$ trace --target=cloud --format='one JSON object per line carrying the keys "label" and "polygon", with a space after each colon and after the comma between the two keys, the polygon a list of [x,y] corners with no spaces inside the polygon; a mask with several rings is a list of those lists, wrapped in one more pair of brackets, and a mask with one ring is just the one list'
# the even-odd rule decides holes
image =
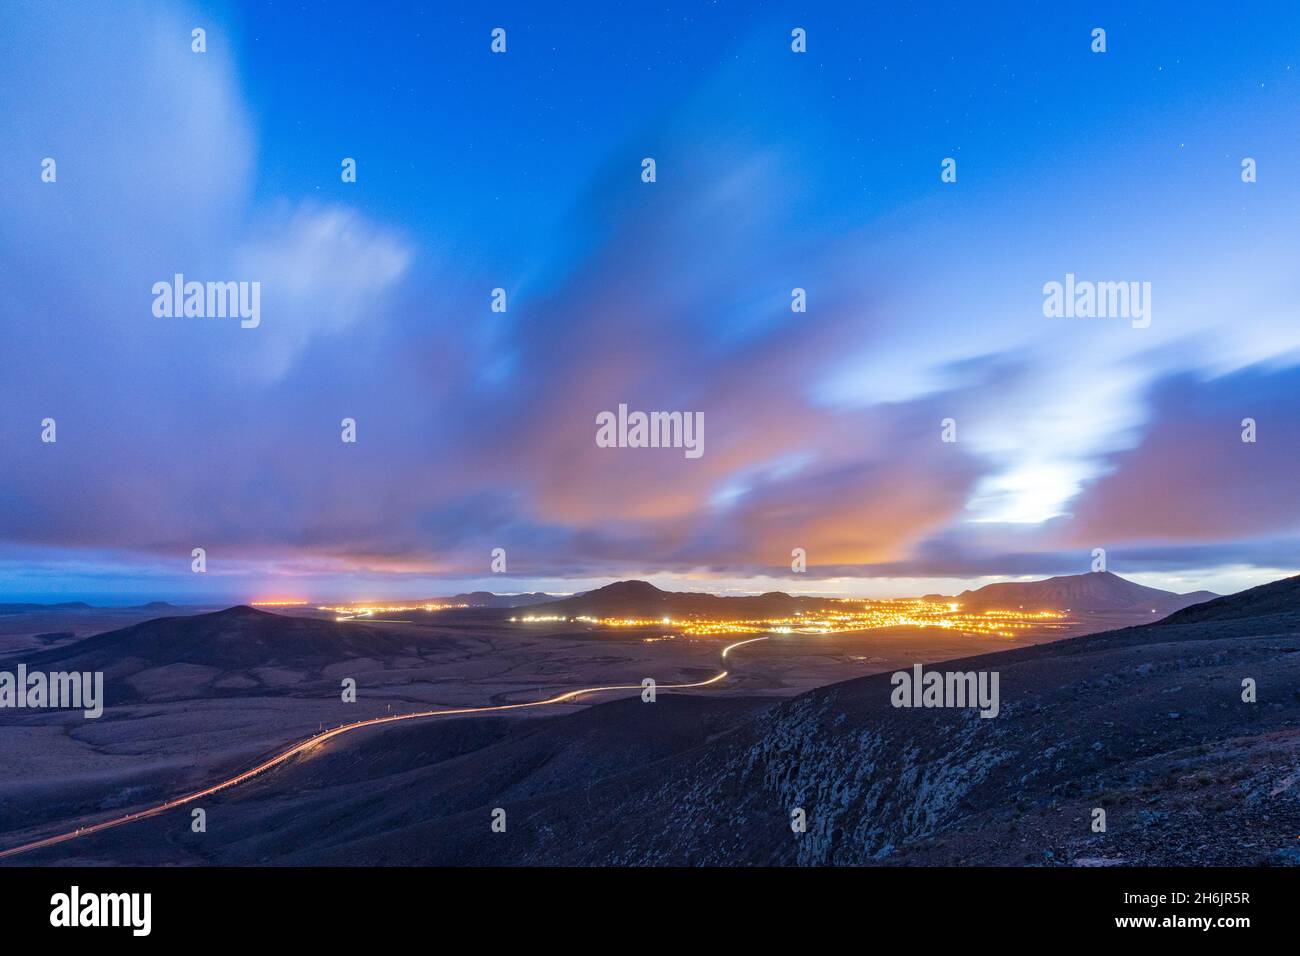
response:
{"label": "cloud", "polygon": [[377,227],[349,207],[300,204],[281,208],[265,217],[234,253],[233,275],[243,280],[261,282],[263,321],[247,353],[268,381],[281,378],[315,338],[336,336],[360,323],[374,323],[384,319],[384,299],[406,272],[413,258],[412,250],[393,230]]}
{"label": "cloud", "polygon": [[[1227,541],[1300,531],[1300,483],[1296,479],[1297,452],[1300,448],[1300,367],[1253,367],[1206,381],[1193,373],[1170,376],[1156,384],[1150,397],[1151,415],[1141,441],[1136,447],[1108,456],[1105,474],[1085,488],[1063,533],[1072,542],[1162,542]],[[1242,420],[1252,417],[1257,425],[1257,442],[1242,442]]]}
{"label": "cloud", "polygon": [[[573,207],[553,237],[504,262],[444,239],[437,219],[274,192],[259,179],[259,134],[227,38],[209,17],[209,54],[189,52],[190,12],[135,4],[104,6],[5,5],[0,80],[40,95],[12,99],[14,136],[0,138],[3,166],[26,170],[0,223],[0,254],[13,266],[0,307],[7,338],[0,360],[6,467],[0,477],[0,540],[15,550],[85,552],[154,580],[204,545],[215,567],[299,579],[353,574],[480,574],[492,547],[507,547],[513,573],[605,575],[650,569],[742,575],[782,572],[794,547],[806,548],[813,573],[921,577],[1080,571],[1093,545],[1149,567],[1178,569],[1193,561],[1276,562],[1299,529],[1297,371],[1258,364],[1295,343],[1271,297],[1240,342],[1223,343],[1221,309],[1192,311],[1197,285],[1177,286],[1177,261],[1155,277],[1160,313],[1148,336],[1121,326],[1043,321],[1036,292],[1066,259],[1060,250],[1024,249],[1023,220],[999,224],[1004,194],[938,200],[914,183],[901,192],[924,197],[883,210],[870,183],[851,183],[846,136],[803,107],[805,89],[790,62],[756,80],[752,49],[621,143],[592,139],[605,161],[580,183],[542,170],[576,189]],[[191,278],[261,282],[261,327],[151,316],[149,288],[179,271]],[[596,415],[619,406],[705,414],[705,455],[596,447]],[[1060,185],[1011,184],[1018,204],[1050,213]],[[659,158],[659,182],[643,185],[636,174],[647,151]],[[891,174],[878,146],[859,143],[877,179]],[[59,157],[58,186],[38,182],[41,156]],[[58,445],[34,440],[45,415],[59,419]],[[1259,443],[1237,440],[1244,416],[1259,420]],[[358,420],[357,445],[338,441],[342,417]],[[488,311],[490,289],[507,288],[509,311]],[[460,226],[509,234],[511,218]],[[938,440],[945,417],[957,419],[958,444]],[[808,312],[790,312],[792,288],[808,290]],[[1232,374],[1206,377],[1230,353]]]}

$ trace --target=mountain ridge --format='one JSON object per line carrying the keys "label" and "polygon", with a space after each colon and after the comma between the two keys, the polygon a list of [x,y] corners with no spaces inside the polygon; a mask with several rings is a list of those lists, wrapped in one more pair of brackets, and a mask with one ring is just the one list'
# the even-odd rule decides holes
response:
{"label": "mountain ridge", "polygon": [[1149,608],[1152,612],[1165,615],[1189,606],[1221,597],[1213,592],[1199,591],[1183,594],[1150,587],[1130,581],[1108,570],[1071,575],[1062,575],[1032,582],[998,582],[973,590],[962,591],[953,600],[971,607],[992,606],[1064,610],[1109,611]]}
{"label": "mountain ridge", "polygon": [[823,609],[834,604],[830,599],[794,596],[784,592],[767,592],[759,595],[723,596],[705,592],[665,591],[646,581],[633,579],[615,582],[582,594],[537,606],[550,612],[572,616],[648,618],[661,617],[704,617],[737,619],[788,616],[796,612]]}
{"label": "mountain ridge", "polygon": [[[704,592],[668,591],[642,580],[633,579],[615,582],[585,593],[539,605],[554,613],[575,616],[613,617],[702,616],[724,618],[784,617],[797,613],[835,608],[838,599],[792,595],[782,590],[743,596],[723,596]],[[998,582],[948,598],[932,594],[924,599],[940,601],[951,600],[972,607],[1025,607],[1037,609],[1088,611],[1139,611],[1164,615],[1220,596],[1207,590],[1181,594],[1145,586],[1106,571],[1059,576],[1032,582]]]}
{"label": "mountain ridge", "polygon": [[450,597],[434,599],[431,603],[444,602],[455,604],[463,604],[473,608],[512,608],[544,603],[561,598],[561,596],[543,592],[529,592],[514,594],[502,594],[486,591],[461,592]]}

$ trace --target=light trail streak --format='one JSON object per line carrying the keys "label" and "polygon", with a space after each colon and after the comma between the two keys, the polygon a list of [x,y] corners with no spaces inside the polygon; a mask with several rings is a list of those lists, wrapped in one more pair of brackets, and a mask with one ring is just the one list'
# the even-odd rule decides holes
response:
{"label": "light trail streak", "polygon": [[[249,769],[210,786],[145,809],[20,845],[0,852],[1,859],[60,844],[77,838],[153,817],[244,783],[305,752],[335,737],[364,728],[396,723],[401,721],[497,712],[561,704],[585,695],[613,691],[642,690],[642,684],[629,685],[612,685],[575,689],[541,700],[507,704],[423,711],[363,719],[315,734]],[[689,689],[709,686],[724,680],[729,674],[725,669],[709,679],[693,683],[660,685],[656,689]],[[731,644],[723,648],[721,656],[724,660],[733,648],[768,638],[760,637]]]}

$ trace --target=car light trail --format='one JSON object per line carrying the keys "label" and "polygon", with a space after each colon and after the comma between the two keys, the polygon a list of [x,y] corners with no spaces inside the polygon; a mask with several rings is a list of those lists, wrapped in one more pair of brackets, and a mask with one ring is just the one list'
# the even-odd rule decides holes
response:
{"label": "car light trail", "polygon": [[[356,730],[410,720],[490,713],[560,704],[588,694],[626,690],[642,690],[642,684],[629,685],[612,685],[575,689],[541,700],[507,704],[423,711],[364,719],[315,734],[251,768],[218,783],[145,809],[0,851],[0,859],[56,845],[87,835],[157,816],[168,811],[240,785],[331,739]],[[725,669],[707,680],[683,684],[659,685],[658,689],[688,689],[706,687],[724,680],[729,674]],[[731,644],[723,648],[721,656],[724,660],[733,648],[768,638],[760,637]]]}

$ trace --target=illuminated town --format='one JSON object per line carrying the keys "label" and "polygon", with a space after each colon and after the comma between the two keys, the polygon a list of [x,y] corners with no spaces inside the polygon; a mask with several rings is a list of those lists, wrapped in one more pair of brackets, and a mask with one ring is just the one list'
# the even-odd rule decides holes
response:
{"label": "illuminated town", "polygon": [[831,634],[891,628],[932,627],[956,630],[964,633],[1011,637],[1018,631],[1066,623],[1065,615],[1057,612],[996,609],[962,611],[959,604],[915,599],[881,600],[840,599],[834,609],[797,613],[791,617],[752,619],[712,619],[700,617],[670,618],[598,618],[582,616],[570,618],[552,615],[526,615],[510,618],[512,622],[529,623],[572,621],[613,628],[671,627],[683,635],[694,636],[737,635],[763,633],[788,634]]}
{"label": "illuminated town", "polygon": [[[744,619],[718,619],[699,616],[673,617],[600,617],[535,613],[520,614],[508,618],[511,623],[533,624],[570,622],[609,628],[670,628],[684,636],[723,636],[766,633],[779,634],[831,634],[895,628],[942,628],[976,635],[1014,637],[1018,631],[1070,624],[1065,614],[1051,610],[997,609],[962,609],[958,603],[920,599],[835,599],[833,608],[797,613],[788,617]],[[359,604],[320,606],[316,610],[333,613],[343,620],[380,615],[462,609],[471,605],[429,602],[416,604]],[[258,606],[275,606],[263,601]]]}

